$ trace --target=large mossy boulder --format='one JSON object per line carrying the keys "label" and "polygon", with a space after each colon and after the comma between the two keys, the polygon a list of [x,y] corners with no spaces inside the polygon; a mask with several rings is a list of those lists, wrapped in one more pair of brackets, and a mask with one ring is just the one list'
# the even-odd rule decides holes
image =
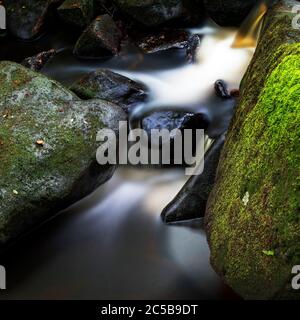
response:
{"label": "large mossy boulder", "polygon": [[291,288],[292,266],[300,264],[300,134],[299,126],[300,120],[300,31],[292,29],[292,6],[300,3],[293,1],[277,1],[267,14],[259,43],[253,60],[243,80],[241,87],[241,99],[227,136],[226,144],[222,153],[214,189],[210,196],[207,211],[206,223],[211,253],[211,261],[214,268],[235,291],[246,299],[300,298],[300,293]]}
{"label": "large mossy boulder", "polygon": [[114,104],[101,100],[82,101],[58,83],[17,64],[9,62],[0,62],[0,69],[0,169],[0,248],[9,241],[14,239],[59,211],[87,195],[110,178],[115,170],[114,166],[99,166],[96,160],[96,152],[99,145],[96,141],[97,132],[101,129],[108,128],[118,131],[118,121],[126,119],[123,111]]}
{"label": "large mossy boulder", "polygon": [[201,1],[197,0],[163,0],[165,1],[157,0],[112,0],[120,10],[126,13],[131,17],[143,24],[147,26],[157,26],[161,24],[165,23],[171,20],[181,18],[188,18],[195,15],[203,13]]}

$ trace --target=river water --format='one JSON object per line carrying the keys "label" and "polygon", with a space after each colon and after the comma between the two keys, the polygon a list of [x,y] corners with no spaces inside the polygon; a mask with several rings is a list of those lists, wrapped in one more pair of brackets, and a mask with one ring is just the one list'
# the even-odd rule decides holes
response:
{"label": "river water", "polygon": [[[183,169],[147,169],[123,167],[119,169],[111,180],[86,199],[72,206],[12,247],[0,258],[0,262],[7,268],[7,291],[0,293],[0,298],[17,299],[215,299],[236,299],[239,298],[226,287],[212,269],[209,262],[209,251],[201,220],[166,226],[160,220],[160,212],[174,197],[186,181]],[[18,43],[5,40],[0,44],[1,50],[0,59],[20,61],[24,57],[46,49],[55,48],[60,53],[43,69],[43,73],[68,85],[83,74],[101,67],[106,67],[145,83],[150,90],[150,101],[140,109],[159,110],[165,106],[186,107],[206,113],[211,121],[208,133],[213,137],[225,131],[232,117],[234,105],[232,102],[218,100],[213,92],[213,82],[220,78],[226,80],[231,88],[237,88],[253,53],[252,48],[232,49],[231,45],[237,31],[221,29],[209,25],[192,31],[204,35],[199,51],[197,62],[193,65],[186,63],[184,50],[175,50],[144,56],[134,51],[106,61],[78,61],[72,55],[70,49],[74,40],[71,34],[69,38],[56,33],[35,43]]]}

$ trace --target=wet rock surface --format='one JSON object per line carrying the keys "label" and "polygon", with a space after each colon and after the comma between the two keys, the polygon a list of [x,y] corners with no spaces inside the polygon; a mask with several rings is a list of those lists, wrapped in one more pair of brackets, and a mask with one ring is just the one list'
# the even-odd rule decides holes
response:
{"label": "wet rock surface", "polygon": [[189,38],[190,36],[188,32],[184,30],[174,30],[168,29],[170,30],[163,30],[143,37],[136,42],[137,46],[141,49],[143,53],[153,53],[170,49],[182,49],[187,47]]}
{"label": "wet rock surface", "polygon": [[124,112],[114,104],[101,100],[82,101],[58,83],[17,64],[9,62],[0,62],[1,95],[0,100],[0,159],[1,163],[0,174],[0,247],[19,236],[63,209],[87,195],[110,178],[115,170],[115,166],[99,166],[96,161],[96,152],[99,145],[96,141],[96,133],[103,128],[109,128],[118,131],[118,121],[126,118]]}
{"label": "wet rock surface", "polygon": [[201,43],[201,35],[195,34],[188,39],[187,44],[186,56],[188,61],[191,63],[195,63],[197,58],[197,52],[199,47]]}
{"label": "wet rock surface", "polygon": [[42,69],[48,61],[56,55],[56,50],[52,49],[51,50],[42,52],[32,57],[29,57],[23,60],[22,65],[34,71],[38,71]]}
{"label": "wet rock surface", "polygon": [[230,99],[232,97],[229,91],[228,92],[228,87],[227,83],[223,80],[217,80],[214,85],[215,91],[217,96],[223,99]]}
{"label": "wet rock surface", "polygon": [[58,9],[58,13],[61,19],[68,24],[76,26],[80,28],[83,28],[87,26],[91,21],[94,15],[94,4],[93,0],[65,0]]}
{"label": "wet rock surface", "polygon": [[203,173],[197,176],[192,176],[171,203],[166,207],[162,213],[162,218],[165,223],[170,223],[187,220],[200,218],[204,218],[207,201],[210,193],[214,185],[217,167],[219,162],[221,152],[224,145],[225,137],[224,135],[216,140],[205,156],[204,167]]}
{"label": "wet rock surface", "polygon": [[209,124],[209,120],[204,114],[196,113],[183,112],[167,111],[162,111],[160,112],[156,112],[144,118],[142,122],[142,128],[150,134],[152,129],[159,129],[157,130],[166,129],[170,131],[174,129],[178,129],[182,130],[187,129],[202,129],[206,130]]}
{"label": "wet rock surface", "polygon": [[204,5],[206,10],[208,14],[215,22],[221,26],[235,26],[240,24],[246,17],[254,6],[259,3],[259,0],[204,0]]}
{"label": "wet rock surface", "polygon": [[144,85],[136,82],[128,78],[107,69],[98,69],[98,70],[84,76],[74,83],[70,88],[74,92],[83,99],[103,99],[117,104],[123,108],[127,112],[133,108],[138,104],[146,100],[147,98],[147,90]]}
{"label": "wet rock surface", "polygon": [[[204,114],[200,113],[168,111],[162,111],[158,112],[155,112],[146,117],[142,120],[141,127],[143,129],[147,132],[149,138],[155,136],[155,129],[160,131],[165,129],[171,132],[174,130],[179,130],[181,134],[182,138],[182,150],[189,147],[184,144],[187,142],[185,139],[185,130],[190,130],[192,134],[191,137],[192,141],[189,140],[188,142],[189,146],[194,153],[196,149],[196,130],[201,129],[205,131],[209,125],[209,121],[208,117]],[[170,161],[166,162],[161,151],[163,146],[165,142],[160,139],[158,144],[149,141],[149,148],[156,148],[160,150],[160,159],[159,161],[160,165],[173,166],[187,166],[186,160],[183,155],[181,160],[176,158],[175,159],[174,146],[176,135],[170,134],[170,148],[171,146]],[[181,163],[176,163],[179,161]]]}
{"label": "wet rock surface", "polygon": [[86,59],[92,59],[109,57],[115,55],[119,52],[122,37],[122,33],[110,15],[106,14],[97,17],[87,28],[80,37],[77,42],[74,49],[74,55],[79,58]]}
{"label": "wet rock surface", "polygon": [[300,159],[299,140],[300,98],[299,94],[300,44],[299,31],[291,28],[292,7],[300,2],[294,1],[277,1],[268,12],[255,55],[241,85],[240,102],[230,127],[220,161],[215,186],[208,200],[206,225],[211,251],[211,261],[215,269],[236,292],[247,299],[299,299],[299,294],[291,288],[292,267],[299,262],[300,243],[299,206],[299,178]]}

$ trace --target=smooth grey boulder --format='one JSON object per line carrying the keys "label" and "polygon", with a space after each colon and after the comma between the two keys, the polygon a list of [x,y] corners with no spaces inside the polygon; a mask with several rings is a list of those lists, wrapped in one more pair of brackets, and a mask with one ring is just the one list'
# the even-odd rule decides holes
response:
{"label": "smooth grey boulder", "polygon": [[111,103],[101,100],[82,101],[58,83],[15,63],[7,62],[0,62],[0,163],[0,248],[63,209],[86,196],[112,176],[116,166],[100,166],[96,160],[96,152],[99,145],[96,141],[97,132],[101,129],[108,128],[118,131],[118,124],[120,120],[126,120],[125,115],[121,108]]}

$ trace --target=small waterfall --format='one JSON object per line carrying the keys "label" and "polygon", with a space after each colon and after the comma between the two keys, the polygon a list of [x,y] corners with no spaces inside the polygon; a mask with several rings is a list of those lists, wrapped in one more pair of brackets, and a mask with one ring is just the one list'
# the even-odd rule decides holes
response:
{"label": "small waterfall", "polygon": [[258,37],[261,30],[263,18],[267,10],[267,6],[265,2],[261,2],[259,5],[254,8],[242,25],[236,36],[235,40],[232,46],[234,48],[252,47],[256,47]]}

